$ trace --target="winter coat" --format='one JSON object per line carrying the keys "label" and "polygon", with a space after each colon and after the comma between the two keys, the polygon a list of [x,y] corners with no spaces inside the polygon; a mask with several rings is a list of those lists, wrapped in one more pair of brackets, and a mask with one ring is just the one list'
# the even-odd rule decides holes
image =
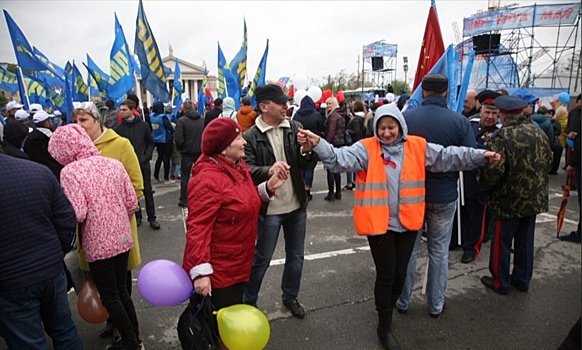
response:
{"label": "winter coat", "polygon": [[152,158],[155,145],[151,132],[147,123],[135,117],[131,122],[123,119],[121,124],[117,125],[114,130],[119,135],[129,140],[132,146],[140,164],[140,166],[147,165]]}
{"label": "winter coat", "polygon": [[118,111],[115,109],[108,109],[104,118],[104,126],[108,128],[113,128],[118,125]]}
{"label": "winter coat", "polygon": [[54,159],[48,152],[48,143],[50,139],[47,135],[53,134],[49,129],[43,128],[37,128],[28,135],[24,144],[24,150],[32,160],[49,168],[55,176],[57,180],[60,180],[60,173],[63,167],[63,166]]}
{"label": "winter coat", "polygon": [[314,102],[311,98],[305,98],[301,100],[301,106],[294,115],[293,120],[299,122],[304,128],[313,132],[319,136],[325,136],[324,132],[325,128],[325,117],[321,117],[320,113],[316,110]]}
{"label": "winter coat", "polygon": [[137,198],[130,179],[123,166],[119,161],[101,156],[99,152],[83,128],[75,124],[71,124],[58,128],[50,139],[48,149],[51,155],[64,166],[61,172],[61,185],[67,197],[73,206],[77,220],[80,224],[80,245],[88,262],[107,259],[128,251],[134,246],[129,221],[129,217],[133,216],[138,206]]}
{"label": "winter coat", "polygon": [[[120,136],[111,129],[106,129],[102,135],[93,142],[102,156],[119,160],[123,165],[130,178],[138,200],[143,197],[144,183],[138,159],[129,140]],[[134,243],[134,248],[130,250],[128,261],[128,270],[132,270],[141,264],[141,259],[138,235],[138,229],[135,215],[130,217],[130,224],[132,231],[132,236]],[[79,267],[86,272],[89,268],[82,251],[79,251]]]}
{"label": "winter coat", "polygon": [[188,186],[188,200],[189,214],[187,220],[186,244],[183,261],[183,267],[193,279],[200,275],[209,275],[213,288],[223,288],[249,280],[253,260],[259,213],[262,201],[250,175],[249,169],[243,159],[238,166],[220,156],[210,157],[202,154],[193,167]]}
{"label": "winter coat", "polygon": [[544,115],[540,114],[533,114],[531,117],[532,120],[537,123],[544,132],[548,138],[551,148],[554,144],[554,132],[551,121]]}
{"label": "winter coat", "polygon": [[179,119],[177,123],[174,135],[174,141],[178,150],[181,154],[197,158],[202,152],[201,150],[202,134],[204,130],[204,122],[197,110],[191,110],[184,113],[184,116]]}
{"label": "winter coat", "polygon": [[31,159],[25,152],[21,150],[23,143],[25,139],[28,135],[28,128],[23,123],[18,121],[8,122],[4,128],[2,146],[3,151],[8,155],[18,158],[25,159]]}
{"label": "winter coat", "polygon": [[501,160],[497,163],[479,169],[479,184],[481,188],[489,193],[488,209],[494,218],[505,219],[516,219],[538,214],[548,210],[548,197],[549,183],[548,174],[553,157],[548,139],[540,128],[535,127],[526,117],[522,116],[515,119],[507,121],[491,138],[487,145],[489,149],[501,154]]}
{"label": "winter coat", "polygon": [[353,144],[359,140],[364,137],[365,132],[364,119],[364,112],[356,112],[353,117],[348,123],[346,131],[350,136]]}
{"label": "winter coat", "polygon": [[215,107],[215,108],[211,110],[206,112],[204,122],[205,126],[209,124],[212,120],[222,115],[223,110],[221,108]]}
{"label": "winter coat", "polygon": [[254,125],[256,117],[257,117],[257,113],[252,107],[252,106],[243,105],[239,110],[237,113],[237,121],[241,127],[243,133]]}
{"label": "winter coat", "polygon": [[34,162],[14,158],[0,152],[0,212],[0,240],[2,244],[0,256],[0,290],[13,290],[36,284],[56,276],[63,271],[63,255],[71,250],[76,225],[75,214],[71,205],[53,175],[48,168]]}
{"label": "winter coat", "polygon": [[344,134],[346,129],[345,120],[343,116],[342,117],[336,109],[333,112],[329,114],[326,120],[325,125],[325,137],[326,141],[336,147],[340,147],[345,145]]}

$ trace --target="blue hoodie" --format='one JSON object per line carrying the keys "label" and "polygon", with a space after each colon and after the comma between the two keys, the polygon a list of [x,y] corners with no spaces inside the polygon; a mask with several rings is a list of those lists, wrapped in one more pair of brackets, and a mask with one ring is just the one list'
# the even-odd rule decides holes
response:
{"label": "blue hoodie", "polygon": [[[395,104],[380,106],[376,111],[373,122],[375,139],[382,145],[382,153],[389,156],[396,164],[396,168],[386,165],[387,187],[390,194],[399,194],[401,166],[404,155],[404,144],[408,136],[408,128],[402,114]],[[488,160],[483,156],[486,150],[464,147],[450,146],[446,148],[437,144],[427,143],[425,155],[426,171],[438,173],[453,171],[465,171],[474,169]],[[367,170],[369,161],[368,153],[362,142],[357,142],[348,147],[334,148],[321,137],[319,143],[314,149],[322,161],[324,166],[332,172],[355,172]],[[392,144],[385,144],[377,134],[377,125],[379,120],[384,117],[391,117],[397,120],[401,127],[400,134],[396,141]],[[389,200],[390,216],[389,231],[402,232],[406,231],[399,219],[399,197],[390,195]],[[381,162],[382,159],[371,160]]]}

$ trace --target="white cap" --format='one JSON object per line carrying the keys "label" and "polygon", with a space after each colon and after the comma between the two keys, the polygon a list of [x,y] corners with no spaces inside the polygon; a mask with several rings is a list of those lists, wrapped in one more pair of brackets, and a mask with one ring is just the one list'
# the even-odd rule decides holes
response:
{"label": "white cap", "polygon": [[26,121],[29,117],[29,113],[26,111],[21,109],[21,110],[16,111],[15,115],[14,116],[16,120],[21,121]]}
{"label": "white cap", "polygon": [[61,116],[62,114],[60,111],[56,110],[55,110],[53,114],[55,116]]}
{"label": "white cap", "polygon": [[24,107],[23,106],[15,101],[11,101],[6,105],[6,109],[9,110],[20,108]]}
{"label": "white cap", "polygon": [[30,109],[28,109],[32,112],[35,111],[39,111],[43,110],[42,105],[37,103],[32,103],[34,104],[30,104]]}
{"label": "white cap", "polygon": [[33,121],[35,124],[44,122],[46,120],[49,118],[49,114],[42,110],[40,110],[35,113],[33,117]]}
{"label": "white cap", "polygon": [[323,109],[327,108],[327,107],[326,103],[321,103],[320,106],[320,108],[324,108]]}

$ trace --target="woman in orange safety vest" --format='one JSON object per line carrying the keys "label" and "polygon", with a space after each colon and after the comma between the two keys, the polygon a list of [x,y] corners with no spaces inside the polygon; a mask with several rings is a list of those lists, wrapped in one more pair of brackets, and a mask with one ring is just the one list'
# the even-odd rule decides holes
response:
{"label": "woman in orange safety vest", "polygon": [[468,171],[488,161],[497,162],[501,156],[494,152],[464,147],[451,146],[446,148],[440,145],[429,143],[422,137],[409,136],[404,117],[395,104],[378,107],[373,121],[374,137],[362,139],[349,147],[335,148],[324,140],[310,131],[301,129],[298,138],[303,153],[315,151],[327,169],[332,172],[356,172],[355,198],[353,213],[356,232],[367,237],[376,270],[376,278],[374,291],[376,308],[379,316],[377,332],[384,349],[401,349],[392,332],[392,313],[405,281],[408,262],[413,248],[418,230],[423,226],[425,206],[425,172]]}

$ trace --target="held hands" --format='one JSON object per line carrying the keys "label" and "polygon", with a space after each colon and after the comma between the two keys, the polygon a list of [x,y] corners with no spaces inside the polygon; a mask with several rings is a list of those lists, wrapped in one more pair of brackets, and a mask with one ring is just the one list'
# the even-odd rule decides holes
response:
{"label": "held hands", "polygon": [[211,285],[210,278],[206,276],[202,277],[201,277],[194,280],[194,291],[198,294],[205,296],[211,294],[212,289]]}
{"label": "held hands", "polygon": [[[290,171],[290,167],[286,162],[280,161],[276,161],[271,167],[268,172],[269,177],[274,177],[272,176],[276,174],[284,180],[288,178]],[[269,183],[269,189],[274,190],[270,185]]]}
{"label": "held hands", "polygon": [[320,137],[308,130],[299,128],[298,138],[298,142],[302,147],[302,152],[306,153],[307,152],[311,152],[313,148],[314,147],[319,143]]}
{"label": "held hands", "polygon": [[488,158],[489,162],[494,164],[500,161],[501,159],[501,155],[495,152],[490,151],[486,151],[484,154],[484,158]]}
{"label": "held hands", "polygon": [[289,176],[289,170],[287,169],[283,170],[279,167],[278,167],[273,170],[273,174],[270,177],[267,183],[267,187],[269,191],[273,192],[282,186],[285,182]]}

